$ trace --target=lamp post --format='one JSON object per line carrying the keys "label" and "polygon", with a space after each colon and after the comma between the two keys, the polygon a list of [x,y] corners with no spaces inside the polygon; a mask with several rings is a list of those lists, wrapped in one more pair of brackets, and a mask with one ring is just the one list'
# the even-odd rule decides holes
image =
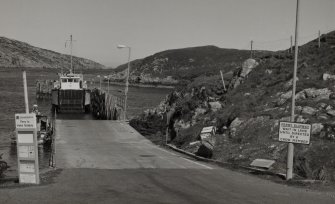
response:
{"label": "lamp post", "polygon": [[126,120],[127,104],[127,99],[128,89],[129,83],[130,67],[130,61],[131,51],[131,47],[124,45],[119,45],[116,47],[120,49],[127,48],[128,48],[128,65],[126,77],[126,82],[125,93],[125,97],[124,114],[124,120]]}
{"label": "lamp post", "polygon": [[96,76],[99,78],[99,88],[101,92],[101,76],[99,75]]}
{"label": "lamp post", "polygon": [[109,75],[107,79],[108,81],[108,86],[107,91],[109,95],[109,88],[110,90],[109,85],[110,78]]}

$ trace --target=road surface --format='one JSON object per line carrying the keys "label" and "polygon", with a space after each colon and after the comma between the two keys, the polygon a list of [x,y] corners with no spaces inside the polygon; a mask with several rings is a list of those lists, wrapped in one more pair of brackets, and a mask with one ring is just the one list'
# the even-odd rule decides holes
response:
{"label": "road surface", "polygon": [[335,203],[334,192],[319,192],[278,184],[252,176],[190,160],[178,154],[161,149],[155,146],[126,124],[109,121],[101,121],[57,120],[56,156],[57,174],[50,178],[52,182],[45,182],[39,186],[32,186],[5,188],[0,190],[0,203],[95,203],[128,203],[159,203],[163,204],[174,203],[188,203],[192,204],[223,203],[235,204],[240,203],[304,203]]}

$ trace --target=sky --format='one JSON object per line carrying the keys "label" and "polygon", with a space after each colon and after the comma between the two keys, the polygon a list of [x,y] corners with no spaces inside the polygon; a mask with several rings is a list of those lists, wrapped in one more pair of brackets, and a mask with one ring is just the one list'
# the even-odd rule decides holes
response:
{"label": "sky", "polygon": [[[250,49],[250,40],[254,41],[253,45],[254,49],[271,50],[287,49],[290,45],[290,35],[294,36],[296,1],[292,0],[0,0],[0,36],[6,37],[26,42],[34,46],[68,54],[70,50],[64,46],[71,33],[74,39],[73,54],[77,56],[86,58],[96,61],[105,65],[115,67],[128,61],[128,49],[117,49],[117,44],[123,44],[131,47],[131,59],[139,59],[164,50],[209,45],[213,45],[223,48]],[[299,42],[302,44],[316,38],[319,30],[323,33],[335,30],[335,0],[300,0]]]}

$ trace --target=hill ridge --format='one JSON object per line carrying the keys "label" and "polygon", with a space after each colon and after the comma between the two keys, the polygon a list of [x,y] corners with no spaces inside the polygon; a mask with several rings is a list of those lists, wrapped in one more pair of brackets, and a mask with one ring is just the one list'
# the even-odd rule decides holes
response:
{"label": "hill ridge", "polygon": [[[0,67],[15,68],[13,67],[40,68],[66,68],[70,67],[70,55],[59,53],[55,51],[49,50],[44,48],[40,48],[18,40],[0,36]],[[75,69],[86,69],[105,68],[105,66],[101,64],[88,59],[83,58],[79,57],[73,56],[73,64]]]}

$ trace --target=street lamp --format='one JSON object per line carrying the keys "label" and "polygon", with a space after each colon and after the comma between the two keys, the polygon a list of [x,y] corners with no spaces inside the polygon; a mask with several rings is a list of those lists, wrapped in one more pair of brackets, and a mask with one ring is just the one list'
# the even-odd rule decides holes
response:
{"label": "street lamp", "polygon": [[127,104],[127,99],[128,89],[129,83],[130,67],[130,61],[131,51],[131,47],[124,45],[119,45],[116,47],[120,49],[127,48],[128,48],[129,53],[128,54],[128,65],[126,77],[126,81],[125,94],[125,100],[124,115],[124,120],[126,120]]}
{"label": "street lamp", "polygon": [[100,92],[101,90],[101,76],[99,75],[96,76],[99,78],[100,88]]}

